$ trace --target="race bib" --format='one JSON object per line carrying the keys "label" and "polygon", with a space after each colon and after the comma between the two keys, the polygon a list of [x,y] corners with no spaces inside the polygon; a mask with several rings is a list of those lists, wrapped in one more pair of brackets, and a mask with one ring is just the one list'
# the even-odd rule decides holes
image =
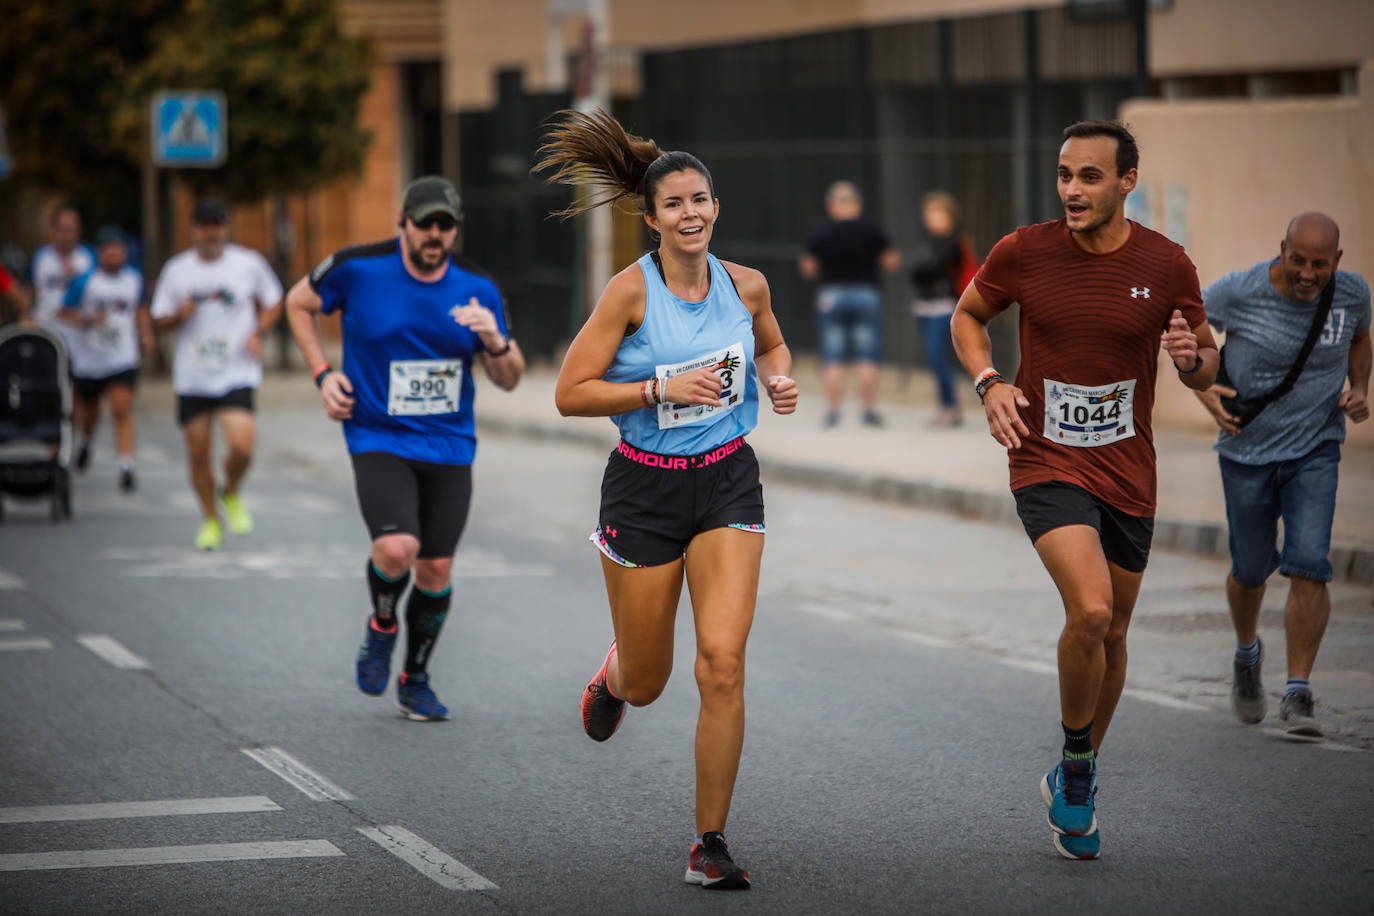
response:
{"label": "race bib", "polygon": [[388,413],[397,416],[429,415],[454,413],[459,410],[463,365],[461,360],[398,360],[390,362],[390,379],[388,403]]}
{"label": "race bib", "polygon": [[1045,416],[1043,433],[1046,438],[1059,444],[1075,447],[1098,447],[1135,436],[1132,409],[1136,380],[1132,379],[1103,386],[1089,387],[1045,379]]}
{"label": "race bib", "polygon": [[96,351],[105,352],[113,352],[121,349],[124,341],[124,326],[119,323],[107,323],[92,327],[87,332],[86,339],[89,347]]}
{"label": "race bib", "polygon": [[702,368],[710,368],[721,379],[722,387],[719,397],[722,406],[663,403],[657,406],[658,428],[665,429],[700,422],[708,418],[729,412],[742,403],[745,385],[745,356],[742,341],[711,354],[674,365],[661,364],[656,366],[656,374],[668,378]]}
{"label": "race bib", "polygon": [[208,371],[221,371],[228,365],[230,357],[230,343],[227,335],[220,333],[201,333],[193,341],[193,358],[197,368]]}

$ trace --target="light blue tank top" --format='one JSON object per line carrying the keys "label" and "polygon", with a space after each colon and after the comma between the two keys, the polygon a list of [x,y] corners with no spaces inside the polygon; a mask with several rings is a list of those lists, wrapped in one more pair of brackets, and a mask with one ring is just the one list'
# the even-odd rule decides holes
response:
{"label": "light blue tank top", "polygon": [[638,382],[666,371],[670,376],[702,366],[712,366],[722,379],[722,408],[711,408],[700,405],[666,405],[638,409],[611,417],[626,442],[640,449],[661,454],[696,455],[713,449],[751,431],[757,423],[758,401],[752,316],[740,298],[728,272],[718,259],[708,253],[711,287],[705,299],[695,303],[683,300],[669,292],[650,254],[646,254],[637,261],[644,278],[646,296],[644,321],[637,330],[623,339],[603,379],[611,383]]}

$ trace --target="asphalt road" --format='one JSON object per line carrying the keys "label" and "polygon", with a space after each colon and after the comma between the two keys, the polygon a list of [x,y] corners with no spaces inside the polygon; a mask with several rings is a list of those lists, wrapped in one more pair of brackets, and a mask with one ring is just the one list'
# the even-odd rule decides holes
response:
{"label": "asphalt road", "polygon": [[[246,493],[258,530],[209,555],[190,548],[196,525],[175,431],[164,415],[144,414],[139,493],[118,495],[107,447],[77,485],[75,522],[54,526],[43,507],[12,504],[0,533],[0,905],[4,913],[695,913],[1039,913],[1085,908],[1108,913],[1369,913],[1374,879],[1374,757],[1357,732],[1320,745],[1286,743],[1270,727],[1242,728],[1226,713],[1229,637],[1196,621],[1219,608],[1220,562],[1161,553],[1152,560],[1132,642],[1132,676],[1101,762],[1098,800],[1104,858],[1070,863],[1054,853],[1036,784],[1058,753],[1054,649],[1061,613],[1047,577],[1016,530],[767,483],[769,531],[762,592],[749,652],[749,728],[728,838],[756,885],[746,894],[713,894],[681,883],[692,827],[692,734],[696,708],[689,606],[680,613],[676,676],[656,705],[629,711],[619,734],[602,746],[584,738],[576,710],[581,688],[602,657],[611,632],[596,554],[587,542],[604,457],[586,448],[487,436],[479,450],[473,511],[455,568],[455,602],[430,670],[453,721],[416,724],[352,686],[352,663],[366,614],[363,531],[338,433],[312,411],[264,411],[260,455]],[[1368,592],[1335,589],[1334,631],[1360,634],[1369,628]],[[1374,663],[1354,638],[1323,650],[1332,665],[1367,675]]]}

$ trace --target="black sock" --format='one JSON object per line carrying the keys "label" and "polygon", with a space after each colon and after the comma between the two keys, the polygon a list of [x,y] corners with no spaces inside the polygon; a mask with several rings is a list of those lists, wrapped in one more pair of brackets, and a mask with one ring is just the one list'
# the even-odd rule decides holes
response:
{"label": "black sock", "polygon": [[407,650],[404,670],[407,676],[424,673],[429,656],[447,615],[451,597],[451,585],[447,585],[439,594],[427,592],[417,585],[412,591],[406,605],[407,639]]}
{"label": "black sock", "polygon": [[369,559],[367,566],[367,577],[373,610],[373,619],[379,629],[392,630],[396,624],[395,608],[397,602],[409,583],[410,571],[399,577],[391,579],[382,574]]}
{"label": "black sock", "polygon": [[1093,750],[1091,741],[1092,731],[1092,721],[1080,728],[1071,728],[1061,722],[1065,739],[1063,751],[1063,758],[1068,760],[1089,759],[1093,758]]}

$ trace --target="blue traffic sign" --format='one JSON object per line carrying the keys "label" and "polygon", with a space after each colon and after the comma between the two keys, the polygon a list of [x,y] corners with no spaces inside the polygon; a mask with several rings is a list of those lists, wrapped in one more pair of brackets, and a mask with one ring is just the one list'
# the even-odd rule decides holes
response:
{"label": "blue traffic sign", "polygon": [[155,92],[151,103],[152,147],[154,164],[165,167],[215,167],[224,164],[227,151],[227,106],[223,92],[211,90],[180,90]]}

